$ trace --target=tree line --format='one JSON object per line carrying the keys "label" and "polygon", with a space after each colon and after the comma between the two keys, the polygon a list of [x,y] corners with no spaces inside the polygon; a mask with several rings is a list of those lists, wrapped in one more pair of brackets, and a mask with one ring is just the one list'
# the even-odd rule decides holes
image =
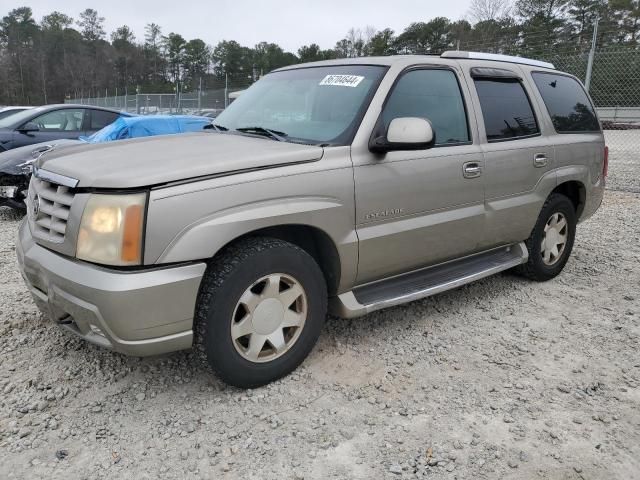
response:
{"label": "tree line", "polygon": [[162,27],[154,23],[146,24],[143,39],[138,39],[126,24],[107,35],[104,24],[105,20],[96,10],[89,8],[79,13],[77,19],[56,10],[37,21],[29,7],[12,9],[0,20],[0,104],[35,104],[61,102],[66,98],[73,98],[132,93],[139,89],[144,92],[167,93],[222,87],[225,82],[235,86],[245,86],[271,70],[296,63],[336,58],[399,54],[437,54],[449,49],[484,51],[547,58],[554,52],[581,53],[589,48],[596,18],[599,22],[598,46],[603,47],[616,46],[638,51],[640,47],[640,0],[472,0],[465,19],[453,20],[443,17],[414,22],[398,33],[388,28],[377,30],[373,27],[353,28],[329,50],[314,43],[302,46],[295,53],[286,51],[276,43],[262,42],[250,48],[232,40],[224,40],[213,46],[198,38],[188,40],[174,31],[165,34]]}

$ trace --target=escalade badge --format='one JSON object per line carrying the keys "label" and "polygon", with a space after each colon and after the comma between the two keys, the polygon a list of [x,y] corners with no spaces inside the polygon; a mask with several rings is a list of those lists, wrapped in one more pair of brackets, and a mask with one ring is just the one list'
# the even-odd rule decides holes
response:
{"label": "escalade badge", "polygon": [[382,211],[372,212],[364,215],[366,220],[376,219],[394,216],[400,215],[404,212],[404,208],[390,208]]}

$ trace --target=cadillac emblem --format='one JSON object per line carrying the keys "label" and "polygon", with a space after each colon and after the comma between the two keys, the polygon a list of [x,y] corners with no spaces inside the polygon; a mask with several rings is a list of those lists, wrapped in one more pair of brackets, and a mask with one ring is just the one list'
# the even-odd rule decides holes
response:
{"label": "cadillac emblem", "polygon": [[34,218],[37,218],[40,211],[40,198],[36,193],[33,198],[32,209],[32,213]]}

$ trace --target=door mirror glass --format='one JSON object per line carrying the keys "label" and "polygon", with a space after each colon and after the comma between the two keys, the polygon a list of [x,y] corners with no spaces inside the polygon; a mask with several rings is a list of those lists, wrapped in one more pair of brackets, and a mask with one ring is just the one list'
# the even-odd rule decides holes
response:
{"label": "door mirror glass", "polygon": [[435,144],[435,135],[431,123],[426,118],[412,117],[402,117],[391,120],[385,136],[374,138],[370,144],[370,151],[377,153],[385,153],[390,151],[409,150],[422,150],[430,148]]}
{"label": "door mirror glass", "polygon": [[27,122],[18,129],[21,133],[23,133],[36,132],[40,130],[39,126],[33,122]]}

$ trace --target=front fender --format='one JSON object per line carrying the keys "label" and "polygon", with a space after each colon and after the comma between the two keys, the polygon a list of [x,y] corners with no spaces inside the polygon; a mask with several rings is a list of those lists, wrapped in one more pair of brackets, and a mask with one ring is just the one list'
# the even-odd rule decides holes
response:
{"label": "front fender", "polygon": [[[179,262],[195,258],[211,258],[223,247],[235,239],[255,231],[270,227],[282,225],[302,225],[318,228],[326,233],[336,242],[342,244],[351,240],[343,237],[345,233],[349,236],[349,232],[343,232],[331,227],[331,219],[341,215],[344,206],[334,199],[325,197],[284,197],[275,199],[245,204],[220,211],[212,215],[184,227],[159,256],[157,263],[166,263]],[[334,238],[332,233],[344,238]]]}
{"label": "front fender", "polygon": [[[305,172],[311,166],[300,166],[301,173],[261,179],[258,172],[244,176],[210,180],[152,191],[148,208],[145,253],[145,264],[157,264],[198,260],[211,258],[227,244],[242,236],[264,228],[288,225],[301,225],[313,227],[325,233],[333,241],[340,260],[342,276],[340,286],[354,280],[357,266],[357,238],[354,226],[353,176],[350,168],[343,168]],[[257,180],[251,181],[253,175]]]}

